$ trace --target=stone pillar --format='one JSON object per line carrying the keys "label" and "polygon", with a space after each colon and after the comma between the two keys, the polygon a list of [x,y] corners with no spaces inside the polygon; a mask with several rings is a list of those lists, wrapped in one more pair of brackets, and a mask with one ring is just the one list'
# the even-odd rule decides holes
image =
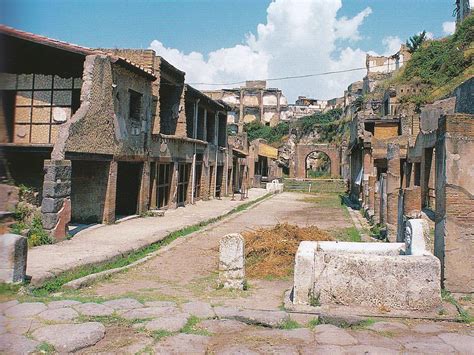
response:
{"label": "stone pillar", "polygon": [[373,171],[373,166],[372,151],[370,146],[364,146],[363,151],[363,168],[362,191],[362,206],[366,209],[368,209],[369,189],[369,176],[371,176]]}
{"label": "stone pillar", "polygon": [[219,276],[220,284],[225,288],[239,289],[243,291],[245,284],[245,262],[244,239],[240,234],[228,234],[220,240],[219,249]]}
{"label": "stone pillar", "polygon": [[172,163],[172,171],[170,185],[170,196],[168,206],[170,208],[177,208],[177,196],[178,190],[177,186],[178,182],[178,164],[179,163],[176,162]]}
{"label": "stone pillar", "polygon": [[389,143],[387,147],[387,166],[388,164],[387,176],[387,234],[389,241],[393,242],[396,241],[397,234],[398,206],[398,195],[400,187],[400,149],[398,144]]}
{"label": "stone pillar", "polygon": [[45,173],[43,185],[43,198],[41,207],[43,228],[47,231],[49,235],[57,240],[62,240],[66,238],[68,234],[68,224],[71,219],[71,202],[70,198],[71,190],[71,183],[72,165],[70,160],[45,160],[44,165],[44,169]]}
{"label": "stone pillar", "polygon": [[27,263],[27,253],[28,251],[27,238],[19,235],[11,234],[0,235],[0,282],[5,283],[20,283],[25,280]]}
{"label": "stone pillar", "polygon": [[148,209],[149,204],[150,186],[150,161],[144,161],[142,167],[142,171],[140,185],[139,194],[138,209],[138,213],[141,214],[145,213]]}
{"label": "stone pillar", "polygon": [[452,292],[467,293],[474,293],[474,279],[473,274],[474,264],[474,178],[472,168],[474,164],[474,115],[464,114],[453,114],[440,118],[435,152],[436,166],[436,188],[435,239],[435,255],[440,259],[442,267],[442,280],[446,289]]}
{"label": "stone pillar", "polygon": [[368,208],[371,213],[374,213],[375,207],[375,190],[377,181],[375,176],[370,175],[368,179]]}
{"label": "stone pillar", "polygon": [[379,224],[381,223],[381,217],[380,210],[381,205],[380,192],[380,181],[376,181],[374,189],[374,223]]}
{"label": "stone pillar", "polygon": [[382,224],[386,224],[387,218],[387,176],[386,172],[381,174],[381,179],[379,183],[379,187],[380,209],[380,216],[379,223]]}
{"label": "stone pillar", "polygon": [[110,161],[109,168],[107,184],[103,214],[102,223],[107,224],[111,224],[115,222],[115,216],[116,194],[117,175],[118,167],[118,163],[115,161]]}

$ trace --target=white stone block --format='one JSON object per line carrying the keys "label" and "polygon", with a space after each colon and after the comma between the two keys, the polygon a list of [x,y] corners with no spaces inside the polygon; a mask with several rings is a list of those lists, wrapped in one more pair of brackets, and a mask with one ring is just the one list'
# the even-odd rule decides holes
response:
{"label": "white stone block", "polygon": [[405,245],[407,255],[427,255],[431,253],[427,249],[425,239],[425,231],[427,222],[421,219],[411,219],[407,221],[405,229]]}
{"label": "white stone block", "polygon": [[244,239],[240,234],[228,234],[220,240],[219,257],[219,271],[220,281],[224,288],[244,289],[245,272],[245,262]]}
{"label": "white stone block", "polygon": [[309,304],[310,295],[313,287],[314,267],[314,263],[315,253],[319,243],[315,241],[302,241],[299,246],[295,258],[294,280],[293,297],[293,304]]}

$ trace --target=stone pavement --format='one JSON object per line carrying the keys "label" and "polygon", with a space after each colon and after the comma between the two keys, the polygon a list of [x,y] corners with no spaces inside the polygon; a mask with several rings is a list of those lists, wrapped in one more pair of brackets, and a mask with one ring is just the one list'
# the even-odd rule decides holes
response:
{"label": "stone pavement", "polygon": [[121,353],[125,354],[144,353],[202,354],[206,353],[225,354],[258,354],[267,353],[302,354],[327,353],[334,354],[380,354],[413,353],[422,354],[443,353],[470,354],[474,352],[474,331],[467,325],[458,323],[421,321],[374,321],[362,323],[352,328],[341,328],[328,324],[318,324],[316,315],[286,313],[282,311],[263,311],[231,307],[213,306],[205,302],[191,302],[180,304],[168,301],[155,301],[142,303],[132,298],[124,298],[106,301],[85,303],[72,300],[59,300],[47,302],[30,302],[20,303],[16,300],[0,303],[0,353],[13,354],[24,354],[37,351],[66,353],[70,352],[89,353]]}
{"label": "stone pavement", "polygon": [[170,233],[185,227],[223,215],[240,205],[256,199],[266,194],[266,189],[250,189],[248,200],[240,201],[240,195],[236,195],[234,202],[229,198],[223,198],[219,200],[199,201],[194,205],[189,205],[185,207],[167,211],[163,217],[152,217],[131,219],[117,224],[101,226],[80,232],[71,239],[51,245],[44,245],[30,249],[28,255],[27,274],[32,277],[31,284],[37,285],[52,277],[61,273],[81,266],[105,262],[116,257],[147,246],[164,238]]}

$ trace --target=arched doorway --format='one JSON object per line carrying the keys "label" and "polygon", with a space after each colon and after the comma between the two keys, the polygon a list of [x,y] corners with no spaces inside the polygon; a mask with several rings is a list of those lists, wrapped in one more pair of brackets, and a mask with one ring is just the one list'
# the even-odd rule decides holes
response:
{"label": "arched doorway", "polygon": [[306,156],[305,167],[305,178],[329,178],[331,175],[331,160],[329,156],[325,153],[320,151],[313,151]]}

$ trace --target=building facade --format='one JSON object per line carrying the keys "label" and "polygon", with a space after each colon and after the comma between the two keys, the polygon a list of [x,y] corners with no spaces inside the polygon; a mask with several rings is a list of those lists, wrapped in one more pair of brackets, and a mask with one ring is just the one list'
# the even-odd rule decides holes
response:
{"label": "building facade", "polygon": [[266,81],[247,81],[244,87],[233,89],[225,89],[209,91],[204,91],[207,95],[216,100],[221,100],[230,106],[231,110],[228,113],[228,117],[227,121],[229,125],[235,125],[240,132],[245,123],[255,122],[270,126],[274,126],[286,118],[288,106],[287,100],[279,88],[266,88]]}

